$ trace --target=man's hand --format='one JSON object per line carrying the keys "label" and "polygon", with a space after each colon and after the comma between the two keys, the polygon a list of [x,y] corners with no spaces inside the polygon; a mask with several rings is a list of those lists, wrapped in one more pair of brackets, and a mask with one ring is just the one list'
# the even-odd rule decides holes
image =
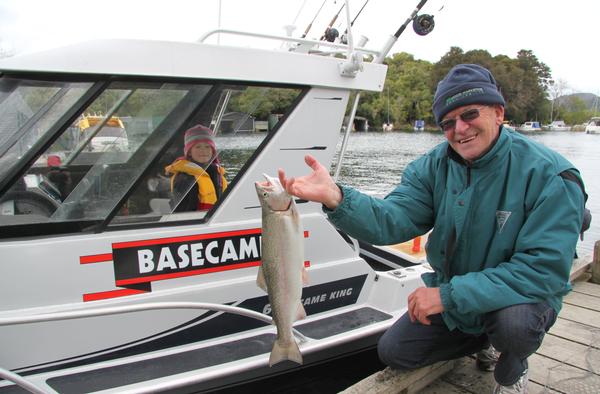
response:
{"label": "man's hand", "polygon": [[440,313],[444,311],[444,308],[441,299],[439,288],[435,288],[419,287],[408,296],[408,311],[410,319],[413,323],[418,320],[422,324],[430,326],[431,322],[428,316],[434,314]]}
{"label": "man's hand", "polygon": [[321,203],[330,209],[334,209],[338,206],[342,199],[342,193],[339,187],[335,183],[330,175],[328,170],[311,155],[305,155],[305,162],[313,171],[308,175],[295,178],[286,178],[284,170],[280,168],[278,172],[279,180],[288,193],[305,200]]}

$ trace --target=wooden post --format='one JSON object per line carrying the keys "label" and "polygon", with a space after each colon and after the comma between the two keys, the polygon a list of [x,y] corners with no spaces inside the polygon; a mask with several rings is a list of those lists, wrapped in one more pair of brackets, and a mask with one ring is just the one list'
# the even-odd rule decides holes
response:
{"label": "wooden post", "polygon": [[600,284],[600,240],[595,242],[593,255],[592,268],[592,276],[591,280],[593,283]]}

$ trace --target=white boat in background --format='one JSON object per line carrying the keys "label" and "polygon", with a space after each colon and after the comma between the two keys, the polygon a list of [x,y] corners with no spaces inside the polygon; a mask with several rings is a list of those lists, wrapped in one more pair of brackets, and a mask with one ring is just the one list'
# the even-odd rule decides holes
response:
{"label": "white boat in background", "polygon": [[531,132],[542,131],[542,129],[538,121],[527,121],[521,125],[516,128],[517,131],[522,132]]}
{"label": "white boat in background", "polygon": [[589,134],[600,134],[600,117],[592,117],[591,119],[586,126],[585,131]]}
{"label": "white boat in background", "polygon": [[544,130],[551,131],[570,131],[571,127],[565,124],[565,122],[561,120],[556,120],[547,125],[542,126],[543,131]]}
{"label": "white boat in background", "polygon": [[423,120],[415,120],[413,130],[416,131],[424,131],[425,127],[425,121]]}
{"label": "white boat in background", "polygon": [[[387,70],[382,60],[425,2],[421,1],[410,17],[380,51],[343,44],[225,30],[211,31],[196,43],[131,40],[101,40],[0,60],[0,301],[0,394],[28,390],[51,393],[76,392],[122,393],[197,392],[223,388],[295,369],[297,365],[288,361],[269,368],[268,362],[276,331],[271,321],[267,295],[255,284],[260,259],[261,211],[253,183],[283,166],[291,177],[307,173],[303,158],[308,152],[328,166],[338,153],[338,173],[352,126],[348,126],[340,152],[335,151],[351,92],[382,91]],[[374,347],[380,335],[406,310],[407,295],[422,283],[420,276],[430,268],[392,249],[360,243],[335,229],[318,204],[297,200],[305,231],[305,260],[310,282],[303,289],[302,301],[308,316],[294,326],[306,366]],[[183,196],[172,196],[164,168],[182,153],[184,131],[198,123],[211,127],[230,186],[209,211],[175,212],[173,208]],[[284,41],[287,49],[269,50],[204,44],[206,38],[218,33]],[[264,121],[258,111],[270,100],[277,100],[267,132],[240,132],[244,119]],[[80,121],[93,112],[98,119],[82,129]],[[352,125],[360,94],[356,93],[348,125]],[[239,113],[228,125],[223,120],[227,113]],[[116,119],[120,133],[107,132]],[[96,149],[97,137],[103,137],[101,149]]]}

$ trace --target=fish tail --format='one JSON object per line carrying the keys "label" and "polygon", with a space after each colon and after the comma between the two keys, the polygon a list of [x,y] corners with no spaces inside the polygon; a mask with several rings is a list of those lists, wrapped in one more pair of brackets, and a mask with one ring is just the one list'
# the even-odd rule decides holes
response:
{"label": "fish tail", "polygon": [[301,364],[303,363],[303,359],[298,346],[296,342],[293,340],[286,344],[281,344],[278,340],[274,343],[270,357],[269,362],[269,366],[272,366],[284,360],[289,360]]}

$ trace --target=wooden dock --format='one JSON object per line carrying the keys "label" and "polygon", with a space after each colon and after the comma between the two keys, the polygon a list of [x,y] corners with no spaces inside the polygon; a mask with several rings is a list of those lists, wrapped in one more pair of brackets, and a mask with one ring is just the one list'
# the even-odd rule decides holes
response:
{"label": "wooden dock", "polygon": [[[593,276],[596,283],[600,283],[600,241],[596,243],[594,257],[574,262],[571,277],[574,290],[564,298],[563,307],[555,324],[546,335],[540,348],[529,359],[529,393],[600,393],[600,284],[589,282]],[[474,357],[465,357],[458,360],[438,363],[420,370],[402,373],[387,368],[368,377],[342,392],[346,394],[370,393],[375,394],[410,393],[433,394],[462,393],[491,393],[494,385],[493,373],[480,371],[476,368]]]}

